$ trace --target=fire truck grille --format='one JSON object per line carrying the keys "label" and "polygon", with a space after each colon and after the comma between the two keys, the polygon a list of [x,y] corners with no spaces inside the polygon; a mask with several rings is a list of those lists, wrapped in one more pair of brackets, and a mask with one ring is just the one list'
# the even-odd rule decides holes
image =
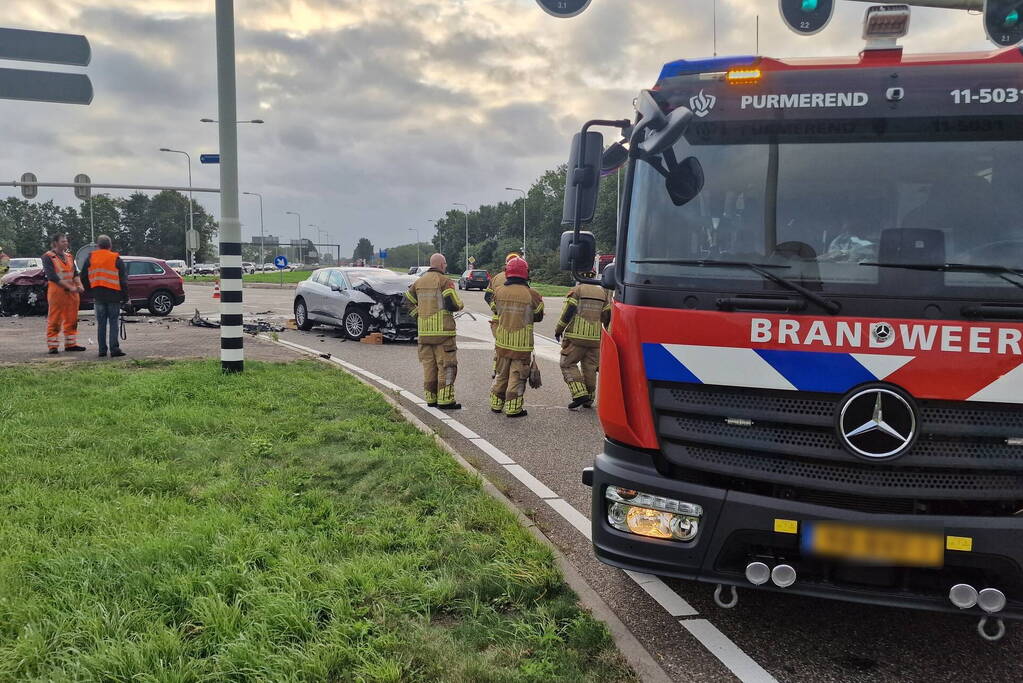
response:
{"label": "fire truck grille", "polygon": [[952,508],[972,514],[1011,514],[1023,507],[1023,446],[1010,445],[1023,436],[1023,410],[1005,405],[932,401],[918,401],[920,434],[909,451],[893,461],[872,463],[854,456],[840,445],[835,427],[839,396],[710,386],[655,383],[651,387],[658,436],[665,459],[683,477],[769,495],[868,511],[897,511],[939,515]]}

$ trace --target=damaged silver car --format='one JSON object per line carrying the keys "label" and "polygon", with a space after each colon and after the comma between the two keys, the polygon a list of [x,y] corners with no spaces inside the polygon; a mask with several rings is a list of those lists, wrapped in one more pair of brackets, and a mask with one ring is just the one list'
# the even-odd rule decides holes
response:
{"label": "damaged silver car", "polygon": [[308,330],[318,324],[339,327],[349,339],[357,340],[372,332],[380,332],[384,338],[394,341],[410,341],[415,339],[417,334],[416,320],[407,313],[404,296],[414,277],[383,269],[359,267],[334,267],[315,270],[308,279],[298,284],[294,302],[294,318],[299,329]]}

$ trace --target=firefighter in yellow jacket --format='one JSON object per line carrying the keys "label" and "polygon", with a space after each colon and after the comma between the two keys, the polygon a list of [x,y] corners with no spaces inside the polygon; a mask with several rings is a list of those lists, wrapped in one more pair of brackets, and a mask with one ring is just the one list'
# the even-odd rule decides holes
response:
{"label": "firefighter in yellow jacket", "polygon": [[427,405],[448,410],[461,409],[461,404],[455,402],[454,385],[457,373],[456,340],[456,331],[453,313],[462,310],[463,304],[458,295],[454,283],[445,273],[447,264],[444,255],[437,253],[430,257],[430,269],[415,281],[406,293],[410,306],[410,314],[418,319],[418,355],[424,371],[424,383]]}
{"label": "firefighter in yellow jacket", "polygon": [[[506,269],[493,277],[484,291],[484,300],[490,307],[492,311],[496,313],[494,302],[494,297],[497,290],[504,285],[507,278]],[[513,258],[522,258],[518,252],[510,252],[506,257],[505,262],[506,266]]]}
{"label": "firefighter in yellow jacket", "polygon": [[[601,327],[609,324],[611,312],[611,293],[600,286],[579,283],[567,293],[560,319],[555,329],[555,339],[562,342],[560,365],[564,379],[570,390],[572,399],[568,406],[569,410],[577,410],[581,407],[592,407],[596,389],[596,380],[599,363]],[[593,273],[587,273],[586,277],[594,277]]]}
{"label": "firefighter in yellow jacket", "polygon": [[542,320],[544,311],[543,297],[528,285],[528,264],[522,258],[513,258],[506,265],[505,271],[507,278],[502,286],[494,292],[495,324],[494,330],[497,361],[495,379],[491,389],[491,409],[498,413],[503,411],[508,417],[521,417],[527,415],[527,411],[523,408],[525,387],[529,377],[534,344],[533,331],[534,323]]}

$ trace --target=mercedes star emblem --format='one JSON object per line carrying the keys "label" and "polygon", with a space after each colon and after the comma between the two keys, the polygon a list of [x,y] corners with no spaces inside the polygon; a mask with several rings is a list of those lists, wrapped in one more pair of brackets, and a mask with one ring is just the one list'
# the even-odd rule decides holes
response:
{"label": "mercedes star emblem", "polygon": [[916,436],[917,427],[915,411],[909,400],[893,389],[875,386],[861,389],[847,397],[842,404],[837,427],[839,439],[846,448],[855,454],[873,460],[893,458],[905,452],[912,444]]}

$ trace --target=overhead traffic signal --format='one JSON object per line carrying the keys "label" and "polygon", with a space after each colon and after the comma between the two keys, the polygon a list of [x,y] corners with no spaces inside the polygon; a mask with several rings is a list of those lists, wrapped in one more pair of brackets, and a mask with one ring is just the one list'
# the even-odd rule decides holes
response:
{"label": "overhead traffic signal", "polygon": [[1023,0],[985,0],[984,7],[984,24],[987,37],[995,44],[1001,46],[1010,46],[1015,45],[1023,41],[1023,22],[1020,17],[1023,12]]}
{"label": "overhead traffic signal", "polygon": [[811,35],[817,33],[827,26],[832,16],[834,8],[834,0],[779,0],[779,9],[783,19],[790,29],[802,35]]}

